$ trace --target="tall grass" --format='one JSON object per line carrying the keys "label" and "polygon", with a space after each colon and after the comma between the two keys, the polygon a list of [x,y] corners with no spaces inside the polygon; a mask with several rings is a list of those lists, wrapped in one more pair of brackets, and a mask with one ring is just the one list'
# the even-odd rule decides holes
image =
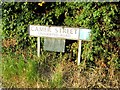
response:
{"label": "tall grass", "polygon": [[[36,65],[37,67],[37,62],[34,60],[32,60],[28,59],[26,63],[24,59],[22,56],[22,55],[17,56],[17,57],[13,55],[14,56],[9,55],[5,55],[4,57],[3,55],[2,62],[2,70],[3,82],[4,82],[3,86],[6,87],[18,87],[22,85],[23,87],[23,85],[26,86],[27,82],[27,81],[31,81],[33,82],[37,80],[37,69]],[[19,82],[19,86],[18,84]]]}
{"label": "tall grass", "polygon": [[84,67],[85,62],[79,66],[75,65],[77,64],[75,63],[64,59],[67,59],[66,56],[62,56],[58,54],[57,57],[55,53],[46,53],[46,52],[41,54],[40,58],[39,58],[35,55],[34,54],[32,58],[28,56],[26,59],[22,54],[4,54],[2,57],[2,86],[4,87],[11,88],[9,87],[20,88],[30,88],[28,87],[35,88],[60,88],[64,87],[69,88],[119,88],[120,84],[119,79],[120,81],[120,72],[114,68],[113,67],[109,68],[96,67],[88,68]]}
{"label": "tall grass", "polygon": [[63,86],[63,72],[62,71],[63,67],[59,64],[58,63],[54,71],[53,70],[53,74],[51,76],[50,84],[51,88],[57,88],[55,87],[60,88]]}
{"label": "tall grass", "polygon": [[[1,60],[2,54],[1,56],[2,46],[2,42],[1,44],[2,40],[2,23],[1,14],[0,17],[0,80],[1,80],[2,75],[1,77],[2,73],[2,64]],[[0,81],[0,86],[1,88],[1,83],[3,82]],[[0,15],[1,13],[1,7],[0,9]]]}
{"label": "tall grass", "polygon": [[22,54],[24,53],[18,54],[13,53],[11,54],[3,54],[2,57],[2,77],[3,87],[36,87],[34,88],[39,87],[46,87],[45,84],[46,86],[48,82],[45,81],[51,80],[50,79],[51,73],[55,67],[58,62],[59,62],[59,57],[61,56],[56,57],[55,54],[56,53],[47,53],[41,54],[40,58],[39,58],[35,55],[34,54],[32,58],[28,56],[27,55],[27,59],[26,56]]}

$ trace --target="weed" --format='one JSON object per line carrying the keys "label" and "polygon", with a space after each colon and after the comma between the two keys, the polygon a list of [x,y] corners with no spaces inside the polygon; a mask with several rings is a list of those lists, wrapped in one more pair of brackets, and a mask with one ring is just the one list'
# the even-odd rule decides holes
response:
{"label": "weed", "polygon": [[[98,67],[87,67],[83,65],[86,63],[81,63],[80,66],[77,66],[74,62],[65,60],[66,59],[66,55],[64,56],[58,56],[57,58],[55,53],[49,53],[45,52],[39,58],[35,55],[34,54],[32,58],[28,56],[25,58],[22,56],[24,55],[12,54],[6,54],[8,55],[3,54],[2,63],[2,86],[5,87],[22,88],[20,87],[27,88],[64,88],[62,87],[71,88],[119,88],[120,84],[119,83],[120,75],[119,70],[114,69],[114,65],[109,68],[101,66],[101,65]],[[24,59],[27,59],[26,62]]]}

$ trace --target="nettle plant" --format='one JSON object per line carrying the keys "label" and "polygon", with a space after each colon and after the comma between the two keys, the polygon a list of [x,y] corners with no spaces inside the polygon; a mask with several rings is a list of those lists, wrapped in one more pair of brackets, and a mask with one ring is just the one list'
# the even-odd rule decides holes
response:
{"label": "nettle plant", "polygon": [[[120,6],[118,3],[108,2],[79,2],[39,2],[41,3],[35,2],[13,2],[9,3],[7,2],[3,2],[2,5],[2,14],[3,34],[4,37],[3,42],[3,52],[8,51],[12,51],[10,52],[16,51],[20,49],[27,49],[25,48],[35,49],[36,47],[36,38],[30,37],[27,29],[29,24],[40,25],[49,25],[62,26],[77,27],[81,27],[91,29],[91,41],[89,42],[83,42],[82,47],[83,47],[82,52],[82,60],[88,64],[89,65],[93,64],[102,67],[109,67],[113,65],[115,65],[118,69],[120,66],[120,62],[119,58],[120,58],[119,52],[120,48],[120,32],[119,34],[120,26],[120,20],[119,22],[120,14]],[[78,44],[73,44],[71,48],[73,52],[73,57],[74,59],[75,54],[76,56]],[[42,38],[42,42],[43,44],[43,40]]]}

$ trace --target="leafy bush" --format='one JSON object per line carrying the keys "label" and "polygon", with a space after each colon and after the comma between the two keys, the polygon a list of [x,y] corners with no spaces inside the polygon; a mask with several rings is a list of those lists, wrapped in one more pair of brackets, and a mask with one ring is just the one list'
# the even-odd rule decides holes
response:
{"label": "leafy bush", "polygon": [[[120,17],[120,13],[119,8],[120,8],[119,4],[115,3],[81,3],[75,2],[77,3],[67,3],[66,5],[68,9],[68,10],[66,13],[65,22],[66,20],[65,25],[69,25],[77,27],[79,26],[80,27],[88,28],[92,30],[91,33],[91,42],[87,43],[84,43],[83,51],[82,56],[83,60],[86,60],[87,64],[91,65],[92,63],[97,65],[98,66],[102,66],[102,64],[98,62],[100,61],[102,62],[108,67],[112,65],[109,63],[114,63],[117,69],[118,68],[120,67],[119,56],[119,50],[120,50],[119,46],[120,46],[119,40],[120,32],[119,34],[120,27],[118,19]],[[68,19],[71,20],[69,23]],[[71,17],[71,19],[68,18]]]}
{"label": "leafy bush", "polygon": [[[82,60],[81,65],[86,71],[85,73],[91,78],[95,79],[90,75],[87,72],[87,70],[90,71],[89,67],[90,68],[94,68],[92,75],[97,79],[92,81],[94,82],[91,87],[105,87],[110,86],[111,81],[110,83],[105,85],[107,86],[102,86],[100,79],[101,77],[103,78],[101,74],[105,69],[109,75],[110,75],[109,80],[113,80],[114,75],[117,70],[117,68],[119,72],[120,64],[120,57],[119,53],[120,49],[120,20],[119,22],[120,14],[120,6],[118,3],[112,2],[53,2],[49,3],[47,2],[43,3],[33,2],[35,3],[27,2],[13,2],[9,3],[7,2],[3,2],[2,5],[2,25],[3,23],[2,32],[3,39],[2,41],[3,49],[3,54],[14,53],[22,54],[26,61],[29,57],[32,58],[36,55],[36,38],[34,37],[30,37],[27,29],[29,24],[40,25],[50,25],[76,27],[88,28],[92,30],[91,33],[91,41],[89,42],[84,41],[82,44]],[[27,72],[28,78],[29,79],[34,78],[32,77],[36,75],[36,68],[37,64],[41,64],[39,65],[45,68],[43,69],[40,66],[39,69],[40,71],[45,72],[46,68],[53,66],[52,69],[56,66],[59,61],[57,55],[59,54],[55,53],[50,53],[44,54],[47,52],[43,52],[41,48],[42,54],[42,56],[39,62],[34,61],[30,61],[28,67],[29,67]],[[5,68],[9,70],[12,70],[10,75],[14,75],[19,74],[24,72],[19,68],[21,68],[25,67],[23,61],[19,61],[21,65],[15,64],[16,61],[11,59],[8,55],[8,60],[11,60],[9,61],[4,61],[6,65],[9,64],[10,68]],[[69,42],[68,44],[72,44],[73,45],[68,45],[67,50],[65,51],[70,51],[63,54],[66,56],[62,59],[69,60],[76,60],[77,53],[78,48],[78,44],[77,42],[73,43]],[[57,74],[53,74],[53,82],[51,82],[51,86],[54,87],[61,87],[62,85],[62,76],[58,77],[57,78]],[[15,70],[16,66],[20,69],[19,73]],[[93,73],[97,73],[95,72],[100,73],[100,77],[97,76]],[[41,44],[43,45],[44,40],[41,37]],[[85,87],[90,87],[90,83],[89,85],[85,83]],[[55,80],[56,82],[56,78],[60,79],[58,82],[54,83]],[[6,72],[3,73],[7,76],[10,77]],[[46,82],[47,86],[49,86],[49,82]],[[108,79],[104,78],[103,81],[107,80]],[[75,84],[70,86],[76,86],[76,82]],[[52,57],[52,62],[49,57]],[[36,77],[32,80],[36,80],[37,76]],[[74,75],[72,72],[70,76]],[[86,81],[86,77],[82,77],[85,79]],[[40,79],[42,81],[44,82],[44,80]],[[14,63],[14,65],[10,64]],[[43,63],[47,63],[47,65],[45,64]],[[81,84],[77,85],[80,86]],[[34,70],[34,72],[31,71]],[[116,77],[115,80],[117,80]],[[114,84],[117,85],[117,83]],[[59,75],[62,73],[58,74]]]}
{"label": "leafy bush", "polygon": [[[119,55],[118,53],[120,48],[119,37],[120,33],[119,32],[120,27],[119,24],[120,22],[118,21],[120,16],[119,5],[118,3],[95,3],[91,2],[89,3],[77,2],[71,3],[73,2],[63,3],[64,2],[60,3],[59,2],[55,3],[50,3],[46,2],[42,4],[42,6],[36,2],[37,3],[33,3],[23,2],[25,3],[13,2],[9,3],[4,1],[2,10],[3,14],[3,34],[4,38],[3,43],[3,50],[7,51],[7,47],[10,52],[15,51],[19,49],[24,49],[30,47],[32,50],[32,48],[36,48],[36,38],[31,38],[28,34],[27,28],[29,24],[48,25],[62,25],[66,26],[79,27],[88,28],[92,30],[91,34],[92,34],[91,40],[93,40],[85,45],[84,43],[84,47],[82,55],[83,60],[86,59],[88,63],[90,62],[95,63],[99,61],[100,60],[108,66],[112,62],[114,62],[117,69],[120,65],[119,64]],[[76,51],[76,50],[77,49],[73,50]],[[100,63],[99,66],[101,65]]]}

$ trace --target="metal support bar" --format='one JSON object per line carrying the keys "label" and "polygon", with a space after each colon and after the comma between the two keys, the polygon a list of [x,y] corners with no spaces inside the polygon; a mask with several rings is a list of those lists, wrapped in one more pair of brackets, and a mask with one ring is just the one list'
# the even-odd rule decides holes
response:
{"label": "metal support bar", "polygon": [[80,64],[80,60],[81,54],[81,44],[82,40],[79,40],[79,44],[78,51],[78,66]]}
{"label": "metal support bar", "polygon": [[37,56],[40,57],[40,37],[37,37]]}

